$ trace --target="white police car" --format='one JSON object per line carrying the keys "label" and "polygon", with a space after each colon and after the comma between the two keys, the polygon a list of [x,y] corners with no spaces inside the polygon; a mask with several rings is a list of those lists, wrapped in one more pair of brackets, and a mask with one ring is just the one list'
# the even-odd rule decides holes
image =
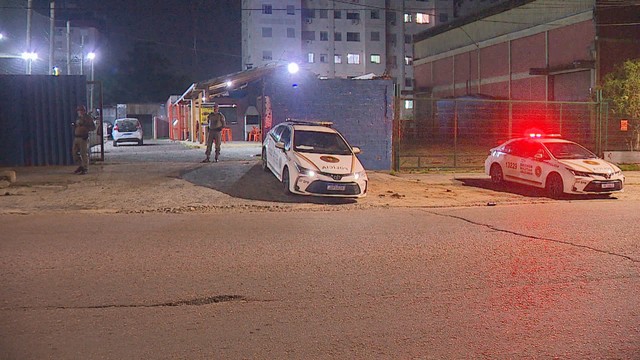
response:
{"label": "white police car", "polygon": [[565,193],[572,194],[609,194],[623,190],[625,178],[620,169],[615,165],[599,158],[593,153],[577,143],[562,139],[556,136],[544,136],[540,134],[531,134],[529,137],[514,139],[508,141],[497,147],[491,149],[489,155],[485,161],[485,173],[490,176],[493,183],[500,184],[506,181],[524,184],[546,189],[548,196],[554,198],[561,198]]}
{"label": "white police car", "polygon": [[368,178],[365,170],[356,156],[361,150],[356,147],[351,147],[341,134],[331,127],[332,123],[326,122],[314,122],[289,120],[272,128],[265,137],[262,148],[262,166],[265,171],[270,170],[282,184],[285,193],[320,196],[358,198],[366,195],[368,183]]}

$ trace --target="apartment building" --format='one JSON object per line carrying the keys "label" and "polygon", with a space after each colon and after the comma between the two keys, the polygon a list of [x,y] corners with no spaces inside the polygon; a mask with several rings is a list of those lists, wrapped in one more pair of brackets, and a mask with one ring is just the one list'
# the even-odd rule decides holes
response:
{"label": "apartment building", "polygon": [[295,62],[302,68],[312,71],[322,78],[347,78],[370,75],[380,76],[385,75],[393,78],[400,91],[409,91],[413,89],[412,50],[412,35],[453,19],[454,0],[242,0],[242,52],[243,70],[272,63]]}

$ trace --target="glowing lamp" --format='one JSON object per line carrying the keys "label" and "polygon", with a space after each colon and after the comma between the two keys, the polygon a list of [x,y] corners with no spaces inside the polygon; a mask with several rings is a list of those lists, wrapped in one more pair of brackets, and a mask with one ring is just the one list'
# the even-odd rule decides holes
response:
{"label": "glowing lamp", "polygon": [[294,74],[298,72],[299,70],[299,68],[297,64],[295,63],[292,63],[288,64],[288,69],[289,73]]}

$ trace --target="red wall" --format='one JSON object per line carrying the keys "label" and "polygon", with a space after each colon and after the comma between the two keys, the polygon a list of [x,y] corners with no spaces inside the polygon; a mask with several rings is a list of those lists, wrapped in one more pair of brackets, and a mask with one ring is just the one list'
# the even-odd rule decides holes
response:
{"label": "red wall", "polygon": [[[507,41],[479,49],[479,59],[477,50],[455,55],[455,71],[453,56],[430,63],[414,66],[414,73],[418,87],[434,88],[433,97],[463,96],[478,93],[478,60],[480,63],[480,94],[509,99],[509,76],[511,72],[511,99],[522,100],[586,100],[585,94],[589,94],[590,80],[590,71],[572,76],[556,76],[547,96],[547,78],[543,75],[530,75],[530,68],[546,68],[547,42],[545,32],[510,41],[510,45]],[[592,19],[580,23],[549,31],[548,42],[549,66],[571,65],[575,60],[591,60],[591,48],[596,34]],[[452,89],[454,73],[456,86],[455,93]],[[433,80],[429,73],[433,64]],[[511,60],[511,70],[508,68]]]}

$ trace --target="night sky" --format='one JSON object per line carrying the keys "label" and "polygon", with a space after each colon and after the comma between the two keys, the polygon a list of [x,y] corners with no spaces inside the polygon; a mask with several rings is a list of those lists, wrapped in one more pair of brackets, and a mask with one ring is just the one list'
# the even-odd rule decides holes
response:
{"label": "night sky", "polygon": [[[152,42],[160,53],[168,58],[173,65],[172,71],[186,76],[192,81],[198,81],[241,70],[241,0],[195,0],[187,2],[171,0],[83,0],[70,1],[56,0],[56,8],[71,7],[73,3],[78,4],[71,13],[94,12],[104,25],[101,31],[104,36],[97,52],[100,58],[96,61],[96,73],[105,75],[114,70],[122,59],[126,58],[133,45],[137,41]],[[34,6],[47,15],[49,0],[34,0]]]}

